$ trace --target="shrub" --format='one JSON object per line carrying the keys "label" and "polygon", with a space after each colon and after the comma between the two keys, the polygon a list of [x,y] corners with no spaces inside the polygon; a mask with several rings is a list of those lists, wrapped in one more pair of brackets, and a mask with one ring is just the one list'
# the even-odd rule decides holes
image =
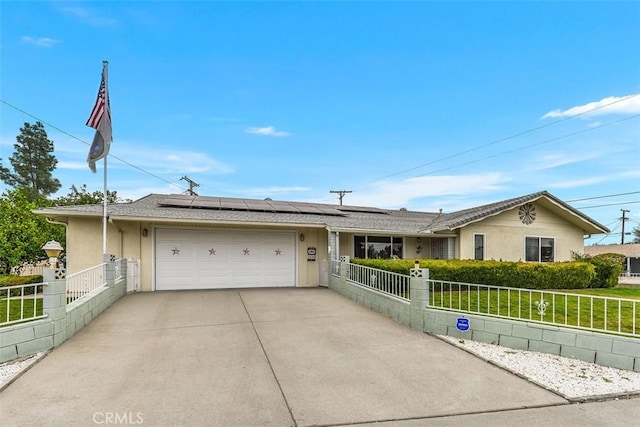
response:
{"label": "shrub", "polygon": [[595,276],[592,280],[589,285],[590,288],[605,288],[617,286],[619,277],[623,269],[626,258],[625,255],[613,253],[606,253],[593,256],[574,254],[573,255],[574,259],[590,263],[595,267]]}
{"label": "shrub", "polygon": [[[596,275],[596,269],[594,265],[586,262],[538,263],[463,260],[443,260],[421,259],[420,268],[429,268],[430,279],[467,283],[472,283],[520,288],[539,289],[577,289],[589,287]],[[353,263],[403,274],[409,274],[409,270],[414,267],[414,260],[405,260],[353,259]]]}
{"label": "shrub", "polygon": [[[14,275],[0,275],[0,296],[6,296],[6,292],[1,288],[13,286],[30,284],[41,283],[43,282],[43,276],[41,275],[18,276]],[[24,295],[29,295],[34,293],[35,287],[26,287],[24,291]],[[18,296],[22,293],[20,289],[12,289],[11,292],[11,296]]]}

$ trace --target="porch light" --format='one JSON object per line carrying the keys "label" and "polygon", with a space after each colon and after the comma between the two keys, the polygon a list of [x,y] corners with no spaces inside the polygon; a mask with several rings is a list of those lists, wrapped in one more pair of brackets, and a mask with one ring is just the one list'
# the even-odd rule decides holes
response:
{"label": "porch light", "polygon": [[47,242],[42,248],[45,252],[49,258],[50,268],[57,268],[58,256],[62,253],[64,249],[59,242],[53,240]]}
{"label": "porch light", "polygon": [[420,262],[419,260],[415,260],[414,267],[415,269],[419,269],[420,267]]}

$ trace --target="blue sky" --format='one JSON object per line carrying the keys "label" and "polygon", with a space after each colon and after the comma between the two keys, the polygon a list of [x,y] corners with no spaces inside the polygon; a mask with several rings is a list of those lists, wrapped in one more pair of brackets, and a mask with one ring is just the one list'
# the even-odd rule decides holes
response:
{"label": "blue sky", "polygon": [[199,195],[338,203],[331,190],[353,190],[343,200],[348,204],[447,212],[545,190],[568,202],[577,208],[614,231],[611,236],[588,239],[585,244],[620,242],[620,209],[628,209],[627,232],[640,223],[640,2],[266,2],[159,1],[101,2],[1,2],[0,155],[5,166],[23,122],[44,121],[59,163],[54,175],[62,181],[61,195],[85,183],[91,191],[102,189],[102,162],[96,175],[87,168],[86,157],[94,131],[84,125],[96,99],[103,59],[109,61],[109,83],[114,137],[109,162],[109,187],[122,197],[135,199],[150,193],[178,193],[186,190],[185,175],[199,183]]}

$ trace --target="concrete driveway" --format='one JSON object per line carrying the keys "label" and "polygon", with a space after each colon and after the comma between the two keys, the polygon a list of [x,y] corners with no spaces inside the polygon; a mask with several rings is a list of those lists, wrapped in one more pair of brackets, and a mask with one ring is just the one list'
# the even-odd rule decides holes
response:
{"label": "concrete driveway", "polygon": [[[640,418],[640,410],[614,402],[586,405],[570,405],[562,398],[433,337],[407,328],[356,304],[325,288],[305,289],[264,289],[141,293],[125,296],[62,346],[52,352],[0,394],[1,425],[101,425],[120,424],[158,426],[284,426],[345,425],[380,422],[384,425],[495,425],[500,419],[506,424],[537,425],[550,413],[555,421],[580,419],[581,425],[598,425],[609,410],[613,415],[624,412],[630,421]],[[588,411],[594,413],[593,424],[589,424]]]}

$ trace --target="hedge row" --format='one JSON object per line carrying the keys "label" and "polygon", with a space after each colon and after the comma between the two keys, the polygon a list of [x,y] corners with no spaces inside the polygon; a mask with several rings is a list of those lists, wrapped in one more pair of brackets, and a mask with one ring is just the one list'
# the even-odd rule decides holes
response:
{"label": "hedge row", "polygon": [[[588,262],[533,263],[493,261],[457,260],[443,260],[421,259],[420,268],[429,268],[429,275],[431,279],[466,283],[472,283],[519,288],[540,289],[577,289],[591,287],[599,283],[596,266]],[[352,259],[353,263],[403,274],[409,274],[409,270],[414,267],[415,260]]]}
{"label": "hedge row", "polygon": [[0,275],[0,286],[11,286],[29,284],[35,283],[39,283],[43,282],[43,276],[41,275],[15,276],[17,275]]}

